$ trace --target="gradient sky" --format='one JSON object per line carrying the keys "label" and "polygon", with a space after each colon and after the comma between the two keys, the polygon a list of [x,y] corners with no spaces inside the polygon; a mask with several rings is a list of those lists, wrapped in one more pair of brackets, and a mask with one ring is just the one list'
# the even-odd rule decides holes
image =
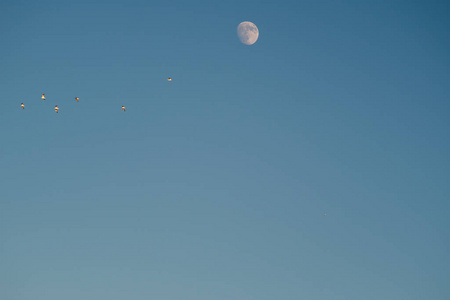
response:
{"label": "gradient sky", "polygon": [[[449,218],[450,180],[450,61],[450,7],[448,1],[17,1],[0,1],[0,77],[1,97],[0,124],[0,300],[152,299],[167,300],[273,300],[450,299]],[[260,38],[252,47],[241,44],[235,31],[241,21],[251,21],[259,27]]]}

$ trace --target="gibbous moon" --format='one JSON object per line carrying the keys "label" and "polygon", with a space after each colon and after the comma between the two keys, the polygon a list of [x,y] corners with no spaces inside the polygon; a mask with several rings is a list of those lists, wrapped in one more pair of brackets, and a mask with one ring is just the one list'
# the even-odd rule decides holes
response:
{"label": "gibbous moon", "polygon": [[250,45],[254,44],[257,40],[259,35],[259,31],[255,24],[251,22],[245,21],[240,23],[237,29],[237,33],[240,40],[243,44]]}

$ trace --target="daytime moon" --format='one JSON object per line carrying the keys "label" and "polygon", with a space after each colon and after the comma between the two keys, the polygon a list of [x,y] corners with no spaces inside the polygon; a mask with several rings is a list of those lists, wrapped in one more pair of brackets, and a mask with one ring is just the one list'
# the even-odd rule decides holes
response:
{"label": "daytime moon", "polygon": [[243,44],[250,45],[254,44],[257,40],[259,35],[259,31],[255,24],[251,22],[245,21],[240,23],[237,29],[237,33],[240,40]]}

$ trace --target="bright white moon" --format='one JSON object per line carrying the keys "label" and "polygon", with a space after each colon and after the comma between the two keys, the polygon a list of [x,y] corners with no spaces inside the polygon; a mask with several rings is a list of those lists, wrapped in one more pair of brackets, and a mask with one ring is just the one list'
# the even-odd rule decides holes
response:
{"label": "bright white moon", "polygon": [[241,42],[247,45],[251,45],[255,43],[257,41],[259,34],[258,27],[257,29],[256,25],[251,22],[246,21],[240,23],[237,29],[237,33],[239,38]]}

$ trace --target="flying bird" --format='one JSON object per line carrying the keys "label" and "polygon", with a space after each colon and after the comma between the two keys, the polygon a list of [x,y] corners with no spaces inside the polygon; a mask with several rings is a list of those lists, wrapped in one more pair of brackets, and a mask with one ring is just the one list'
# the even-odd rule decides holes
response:
{"label": "flying bird", "polygon": [[323,216],[326,216],[326,213],[324,213]]}
{"label": "flying bird", "polygon": [[25,107],[25,106],[22,102],[21,105],[22,109],[26,108]]}
{"label": "flying bird", "polygon": [[168,80],[169,82],[173,80],[171,78],[170,76],[167,80]]}
{"label": "flying bird", "polygon": [[45,97],[45,94],[42,94],[41,99],[43,100],[47,99]]}
{"label": "flying bird", "polygon": [[126,109],[125,106],[122,106],[122,109],[125,113]]}
{"label": "flying bird", "polygon": [[75,99],[78,103],[79,102],[79,98],[77,97],[75,97]]}
{"label": "flying bird", "polygon": [[58,113],[59,108],[57,107],[59,106],[55,105],[55,112]]}

